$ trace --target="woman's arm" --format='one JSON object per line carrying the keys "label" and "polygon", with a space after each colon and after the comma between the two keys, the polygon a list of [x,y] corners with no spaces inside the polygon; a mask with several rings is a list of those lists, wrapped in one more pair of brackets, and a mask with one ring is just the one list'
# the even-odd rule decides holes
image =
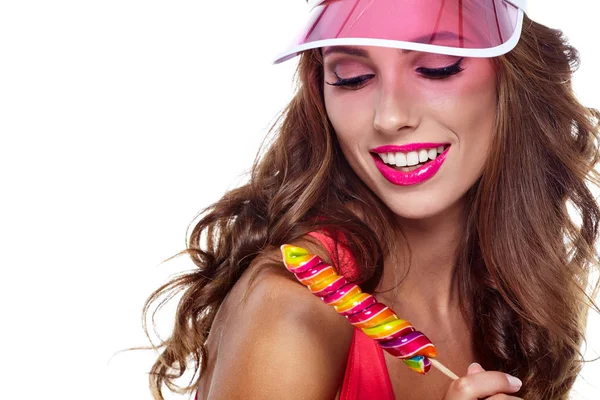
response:
{"label": "woman's arm", "polygon": [[[345,365],[352,336],[353,328],[345,319],[313,295],[290,274],[282,268],[264,266],[273,262],[269,260],[277,257],[260,257],[236,284],[224,302],[215,320],[208,345],[209,360],[214,356],[210,382],[203,382],[207,400],[234,399],[316,399],[331,400],[335,397],[343,378]],[[253,282],[249,279],[254,269],[258,271]]]}

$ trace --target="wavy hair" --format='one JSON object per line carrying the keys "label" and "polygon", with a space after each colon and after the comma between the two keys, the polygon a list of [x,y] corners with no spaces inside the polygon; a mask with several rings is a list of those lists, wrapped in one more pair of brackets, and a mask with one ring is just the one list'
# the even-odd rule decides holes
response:
{"label": "wavy hair", "polygon": [[[593,300],[598,290],[598,282],[591,278],[599,266],[596,247],[600,209],[589,187],[599,183],[597,171],[600,112],[581,105],[572,91],[571,78],[579,63],[578,53],[559,32],[525,18],[521,40],[513,51],[494,59],[497,68],[498,108],[491,151],[480,179],[467,193],[468,218],[456,265],[463,313],[472,326],[477,355],[485,369],[500,370],[520,377],[524,383],[519,395],[526,399],[565,399],[582,366],[583,357],[581,352],[589,307],[597,308]],[[257,256],[319,228],[332,228],[344,234],[361,270],[356,280],[369,292],[380,282],[384,255],[398,251],[394,244],[395,216],[355,174],[345,160],[325,110],[323,92],[323,64],[319,49],[302,52],[298,65],[296,94],[270,130],[275,137],[255,163],[248,183],[229,192],[199,214],[190,232],[186,251],[197,267],[161,286],[146,301],[143,312],[145,322],[152,305],[160,300],[159,308],[177,293],[182,293],[171,337],[154,347],[161,352],[150,372],[150,385],[154,398],[163,400],[162,388],[187,393],[197,386],[208,356],[204,347],[216,313],[225,296]],[[184,388],[174,382],[191,368],[195,376]],[[370,212],[357,213],[356,207]]]}

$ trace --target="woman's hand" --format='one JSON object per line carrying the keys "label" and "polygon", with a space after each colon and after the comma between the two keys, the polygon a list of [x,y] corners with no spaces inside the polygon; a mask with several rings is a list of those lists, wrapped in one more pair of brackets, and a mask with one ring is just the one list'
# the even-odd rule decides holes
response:
{"label": "woman's hand", "polygon": [[467,375],[451,383],[445,395],[444,400],[475,400],[483,398],[490,400],[516,400],[521,399],[518,397],[507,395],[516,392],[520,389],[522,384],[519,379],[505,373],[494,371],[485,371],[479,364],[475,363],[469,366]]}

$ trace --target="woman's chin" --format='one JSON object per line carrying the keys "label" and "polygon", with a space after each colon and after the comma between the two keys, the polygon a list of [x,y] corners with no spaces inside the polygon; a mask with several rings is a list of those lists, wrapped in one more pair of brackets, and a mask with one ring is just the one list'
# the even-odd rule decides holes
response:
{"label": "woman's chin", "polygon": [[436,208],[428,208],[426,209],[421,207],[408,210],[404,207],[399,210],[391,209],[395,213],[399,220],[426,220],[437,217],[443,214],[444,209]]}
{"label": "woman's chin", "polygon": [[456,212],[461,201],[443,201],[448,199],[441,199],[441,196],[434,196],[432,195],[425,198],[417,199],[412,201],[408,200],[404,201],[397,201],[387,204],[393,213],[397,216],[400,221],[405,220],[425,220],[447,216]]}

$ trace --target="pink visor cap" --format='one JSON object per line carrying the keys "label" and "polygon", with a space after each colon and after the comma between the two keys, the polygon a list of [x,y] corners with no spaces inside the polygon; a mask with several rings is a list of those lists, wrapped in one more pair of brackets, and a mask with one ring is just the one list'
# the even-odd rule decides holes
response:
{"label": "pink visor cap", "polygon": [[515,47],[520,37],[527,0],[308,0],[309,12],[308,20],[294,41],[274,59],[274,63],[277,64],[293,58],[305,50],[328,46],[343,45],[387,47],[465,57],[494,57],[507,53]]}

